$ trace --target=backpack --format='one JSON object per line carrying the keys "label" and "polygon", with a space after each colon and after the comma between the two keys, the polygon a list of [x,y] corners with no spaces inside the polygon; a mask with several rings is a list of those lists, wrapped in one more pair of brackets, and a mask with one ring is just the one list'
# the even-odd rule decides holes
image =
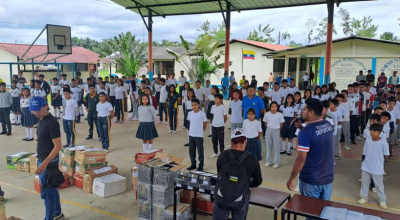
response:
{"label": "backpack", "polygon": [[244,151],[240,157],[236,158],[231,150],[229,149],[230,161],[222,167],[218,173],[217,184],[216,182],[215,199],[216,205],[220,208],[224,209],[233,210],[241,209],[245,204],[245,200],[251,190],[249,190],[250,186],[251,180],[245,168],[242,163],[249,156],[248,152]]}

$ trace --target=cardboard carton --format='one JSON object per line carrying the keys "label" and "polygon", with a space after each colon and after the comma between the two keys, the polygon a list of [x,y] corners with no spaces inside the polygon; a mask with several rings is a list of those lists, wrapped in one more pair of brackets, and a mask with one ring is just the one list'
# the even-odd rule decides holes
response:
{"label": "cardboard carton", "polygon": [[87,172],[91,170],[98,169],[107,166],[107,162],[105,162],[94,164],[79,164],[77,161],[75,164],[75,173],[80,175],[84,175]]}
{"label": "cardboard carton", "polygon": [[30,173],[35,173],[37,169],[37,154],[33,154],[29,156],[30,162]]}
{"label": "cardboard carton", "polygon": [[60,161],[59,166],[60,171],[64,173],[66,173],[70,176],[74,176],[73,175],[75,172],[75,163],[71,164],[69,164],[63,161]]}
{"label": "cardboard carton", "polygon": [[115,174],[111,174],[104,176],[95,178],[94,180],[92,190],[94,192],[92,193],[104,198],[119,194],[126,191],[126,178],[122,176]]}
{"label": "cardboard carton", "polygon": [[32,153],[24,151],[22,152],[17,153],[7,156],[6,158],[7,164],[7,168],[11,169],[15,169],[19,168],[17,166],[19,160],[26,158],[28,158]]}
{"label": "cardboard carton", "polygon": [[75,151],[73,148],[72,150],[68,148],[64,148],[60,151],[59,155],[60,161],[63,161],[68,164],[73,164],[75,161]]}
{"label": "cardboard carton", "polygon": [[83,189],[85,192],[92,193],[92,190],[93,182],[95,178],[107,175],[114,173],[118,173],[118,168],[115,166],[112,165],[98,169],[89,171],[83,176]]}
{"label": "cardboard carton", "polygon": [[[70,182],[68,174],[64,173],[63,172],[64,178],[64,182],[58,189],[60,190],[66,188],[68,188],[70,186]],[[34,180],[34,187],[36,191],[40,193],[41,191],[41,186],[40,181],[38,175],[35,175]]]}
{"label": "cardboard carton", "polygon": [[81,189],[83,189],[83,177],[81,175],[75,174],[73,176],[73,185]]}
{"label": "cardboard carton", "polygon": [[86,150],[82,150],[76,151],[75,157],[75,161],[80,164],[85,164],[83,165],[91,164],[95,164],[104,163],[106,160],[107,151],[100,149],[84,149]]}
{"label": "cardboard carton", "polygon": [[[176,219],[179,220],[187,220],[192,218],[191,213],[191,206],[187,204],[185,204],[179,203],[178,205],[177,203],[176,214]],[[174,206],[172,205],[166,209],[165,214],[165,220],[173,220],[173,216]]]}
{"label": "cardboard carton", "polygon": [[148,161],[154,159],[157,152],[163,153],[162,152],[164,151],[161,149],[151,149],[140,153],[136,153],[135,156],[135,162],[138,163],[143,163]]}
{"label": "cardboard carton", "polygon": [[6,214],[5,205],[5,201],[4,199],[0,199],[0,220],[6,219]]}
{"label": "cardboard carton", "polygon": [[138,174],[138,169],[137,167],[133,167],[131,170],[132,176],[132,188],[135,190],[137,190]]}
{"label": "cardboard carton", "polygon": [[29,158],[26,158],[19,160],[17,166],[17,170],[19,171],[28,172],[29,174],[30,170],[30,160]]}

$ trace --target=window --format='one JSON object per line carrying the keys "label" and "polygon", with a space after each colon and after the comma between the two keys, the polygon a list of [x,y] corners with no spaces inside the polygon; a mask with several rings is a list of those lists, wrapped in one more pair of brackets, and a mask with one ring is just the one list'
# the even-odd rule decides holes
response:
{"label": "window", "polygon": [[84,71],[88,71],[88,64],[84,63],[76,63],[75,66],[75,71],[79,71],[77,70]]}
{"label": "window", "polygon": [[285,60],[283,59],[274,59],[273,68],[273,72],[284,72]]}

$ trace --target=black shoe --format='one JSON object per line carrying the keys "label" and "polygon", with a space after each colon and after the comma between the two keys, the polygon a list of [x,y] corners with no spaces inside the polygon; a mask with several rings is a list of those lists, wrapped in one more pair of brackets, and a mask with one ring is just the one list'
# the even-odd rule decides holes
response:
{"label": "black shoe", "polygon": [[356,145],[356,144],[355,140],[352,140],[351,143],[352,144]]}
{"label": "black shoe", "polygon": [[67,148],[71,145],[67,144],[62,147]]}
{"label": "black shoe", "polygon": [[194,165],[191,166],[186,169],[188,170],[192,170],[196,169],[196,166],[192,166]]}
{"label": "black shoe", "polygon": [[80,116],[84,116],[84,114],[80,114]]}
{"label": "black shoe", "polygon": [[198,169],[197,167],[197,171],[203,171],[203,167],[199,167]]}
{"label": "black shoe", "polygon": [[0,133],[0,135],[7,134],[7,133],[8,132],[4,131]]}
{"label": "black shoe", "polygon": [[52,219],[55,220],[61,219],[65,217],[63,213],[61,212],[62,213],[58,215],[54,215],[56,216]]}
{"label": "black shoe", "polygon": [[291,156],[291,152],[287,152],[285,153],[289,156]]}
{"label": "black shoe", "polygon": [[21,140],[25,141],[29,138],[23,138],[25,139],[23,139]]}
{"label": "black shoe", "polygon": [[101,138],[98,138],[98,141],[101,141]]}
{"label": "black shoe", "polygon": [[26,139],[26,141],[33,141],[35,139],[33,138],[29,138],[31,139]]}
{"label": "black shoe", "polygon": [[7,133],[6,136],[11,136],[12,134],[11,133]]}
{"label": "black shoe", "polygon": [[10,125],[17,125],[17,123],[13,123]]}
{"label": "black shoe", "polygon": [[86,117],[85,120],[88,120]]}
{"label": "black shoe", "polygon": [[84,139],[86,140],[94,139],[91,137],[87,137],[87,138]]}
{"label": "black shoe", "polygon": [[189,143],[183,145],[186,147],[189,146]]}
{"label": "black shoe", "polygon": [[285,154],[287,152],[285,151],[281,151],[280,154]]}
{"label": "black shoe", "polygon": [[132,110],[128,112],[132,113],[134,111]]}
{"label": "black shoe", "polygon": [[208,137],[212,137],[212,135],[208,135]]}

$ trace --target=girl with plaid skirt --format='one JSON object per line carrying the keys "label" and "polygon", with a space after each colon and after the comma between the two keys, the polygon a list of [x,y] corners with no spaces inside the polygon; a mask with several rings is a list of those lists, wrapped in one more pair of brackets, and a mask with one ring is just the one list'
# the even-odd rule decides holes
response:
{"label": "girl with plaid skirt", "polygon": [[22,116],[21,123],[23,127],[25,127],[26,134],[26,138],[22,139],[24,141],[32,141],[34,140],[33,136],[34,132],[34,127],[38,122],[38,118],[29,111],[29,107],[31,98],[30,89],[28,88],[24,88],[23,91],[23,95],[20,100],[20,104],[22,112]]}
{"label": "girl with plaid skirt", "polygon": [[248,115],[248,119],[243,120],[243,128],[245,135],[247,139],[246,151],[247,151],[260,161],[262,160],[261,151],[261,146],[259,143],[259,139],[261,138],[262,134],[261,122],[257,120],[255,120],[255,116],[256,114],[254,109],[250,108],[247,113]]}
{"label": "girl with plaid skirt", "polygon": [[[281,154],[285,154],[285,153],[290,156],[291,155],[291,151],[290,151],[293,147],[293,145],[292,140],[295,134],[296,128],[292,123],[293,119],[297,117],[297,113],[295,109],[294,101],[294,97],[292,94],[288,94],[285,101],[284,105],[280,105],[280,112],[283,114],[285,122],[281,131],[282,145],[282,149]],[[286,146],[286,140],[287,142],[287,149]]]}
{"label": "girl with plaid skirt", "polygon": [[158,134],[155,125],[156,116],[156,112],[153,106],[150,104],[149,97],[147,94],[143,94],[141,98],[141,104],[138,109],[138,118],[140,123],[136,134],[136,138],[144,140],[143,141],[143,151],[146,151],[150,149],[153,149],[153,139],[157,138]]}
{"label": "girl with plaid skirt", "polygon": [[11,85],[11,89],[10,91],[13,101],[12,107],[11,111],[12,110],[14,114],[14,123],[11,125],[20,125],[21,123],[21,117],[20,102],[21,92],[20,88],[17,87],[17,81],[12,81]]}

